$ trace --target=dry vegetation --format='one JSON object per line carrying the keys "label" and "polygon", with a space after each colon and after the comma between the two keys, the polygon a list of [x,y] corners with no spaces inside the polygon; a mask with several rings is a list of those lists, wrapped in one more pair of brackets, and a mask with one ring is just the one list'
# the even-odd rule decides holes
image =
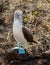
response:
{"label": "dry vegetation", "polygon": [[[5,57],[7,53],[11,52],[11,47],[12,49],[15,45],[16,47],[16,42],[13,37],[12,32],[13,19],[14,11],[18,9],[21,9],[23,12],[24,17],[23,15],[24,25],[31,29],[33,33],[33,37],[36,42],[37,40],[37,44],[32,43],[32,45],[29,45],[27,49],[28,54],[32,56],[33,57],[44,57],[45,56],[44,60],[43,58],[42,60],[41,58],[28,61],[21,63],[21,65],[50,65],[50,61],[47,59],[50,59],[50,55],[49,57],[50,53],[50,0],[0,0],[0,65],[7,65],[9,64],[5,63],[4,57]],[[16,64],[19,65],[16,63],[14,64]],[[14,65],[13,63],[12,65]],[[19,64],[20,65],[20,62]]]}

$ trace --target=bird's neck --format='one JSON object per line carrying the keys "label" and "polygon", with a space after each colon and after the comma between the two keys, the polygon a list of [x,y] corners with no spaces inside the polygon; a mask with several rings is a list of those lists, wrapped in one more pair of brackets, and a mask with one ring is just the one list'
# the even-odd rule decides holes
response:
{"label": "bird's neck", "polygon": [[20,15],[18,19],[23,22],[23,17],[21,16]]}
{"label": "bird's neck", "polygon": [[18,19],[23,22],[23,17],[21,15],[19,16],[14,15],[14,20]]}
{"label": "bird's neck", "polygon": [[19,26],[23,26],[23,19],[21,17],[17,18],[14,17],[14,23]]}

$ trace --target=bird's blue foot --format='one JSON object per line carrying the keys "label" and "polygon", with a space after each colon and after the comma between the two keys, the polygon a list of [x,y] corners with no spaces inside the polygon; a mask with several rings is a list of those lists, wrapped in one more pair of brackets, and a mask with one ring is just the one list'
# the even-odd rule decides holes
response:
{"label": "bird's blue foot", "polygon": [[25,54],[25,49],[24,48],[20,48],[20,42],[18,42],[18,53],[21,54]]}
{"label": "bird's blue foot", "polygon": [[25,50],[26,49],[22,48],[17,49],[19,50],[19,54],[25,54]]}

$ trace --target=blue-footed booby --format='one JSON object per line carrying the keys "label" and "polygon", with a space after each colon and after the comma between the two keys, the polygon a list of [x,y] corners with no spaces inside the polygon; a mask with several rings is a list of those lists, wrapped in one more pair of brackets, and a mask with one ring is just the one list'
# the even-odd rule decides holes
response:
{"label": "blue-footed booby", "polygon": [[[23,25],[23,11],[19,10],[17,10],[14,12],[14,16],[13,29],[13,34],[14,38],[18,43],[18,48],[20,48],[20,42],[24,47],[25,49],[28,44],[28,42],[35,42],[35,43],[37,42],[33,40],[33,34],[30,29]],[[23,50],[19,50],[22,52],[23,51],[24,53],[24,48]],[[13,48],[16,49],[16,48],[17,47]]]}

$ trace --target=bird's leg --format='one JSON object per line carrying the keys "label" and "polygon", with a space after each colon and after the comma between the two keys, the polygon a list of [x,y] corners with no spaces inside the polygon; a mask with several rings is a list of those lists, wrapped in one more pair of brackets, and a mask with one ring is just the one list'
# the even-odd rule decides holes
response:
{"label": "bird's leg", "polygon": [[20,48],[20,42],[17,43],[19,50]]}
{"label": "bird's leg", "polygon": [[24,49],[28,49],[27,48],[29,44],[28,43],[24,43],[23,46]]}
{"label": "bird's leg", "polygon": [[24,54],[25,53],[25,49],[24,48],[20,48],[20,42],[18,42],[18,47],[19,49],[18,50],[19,54]]}

